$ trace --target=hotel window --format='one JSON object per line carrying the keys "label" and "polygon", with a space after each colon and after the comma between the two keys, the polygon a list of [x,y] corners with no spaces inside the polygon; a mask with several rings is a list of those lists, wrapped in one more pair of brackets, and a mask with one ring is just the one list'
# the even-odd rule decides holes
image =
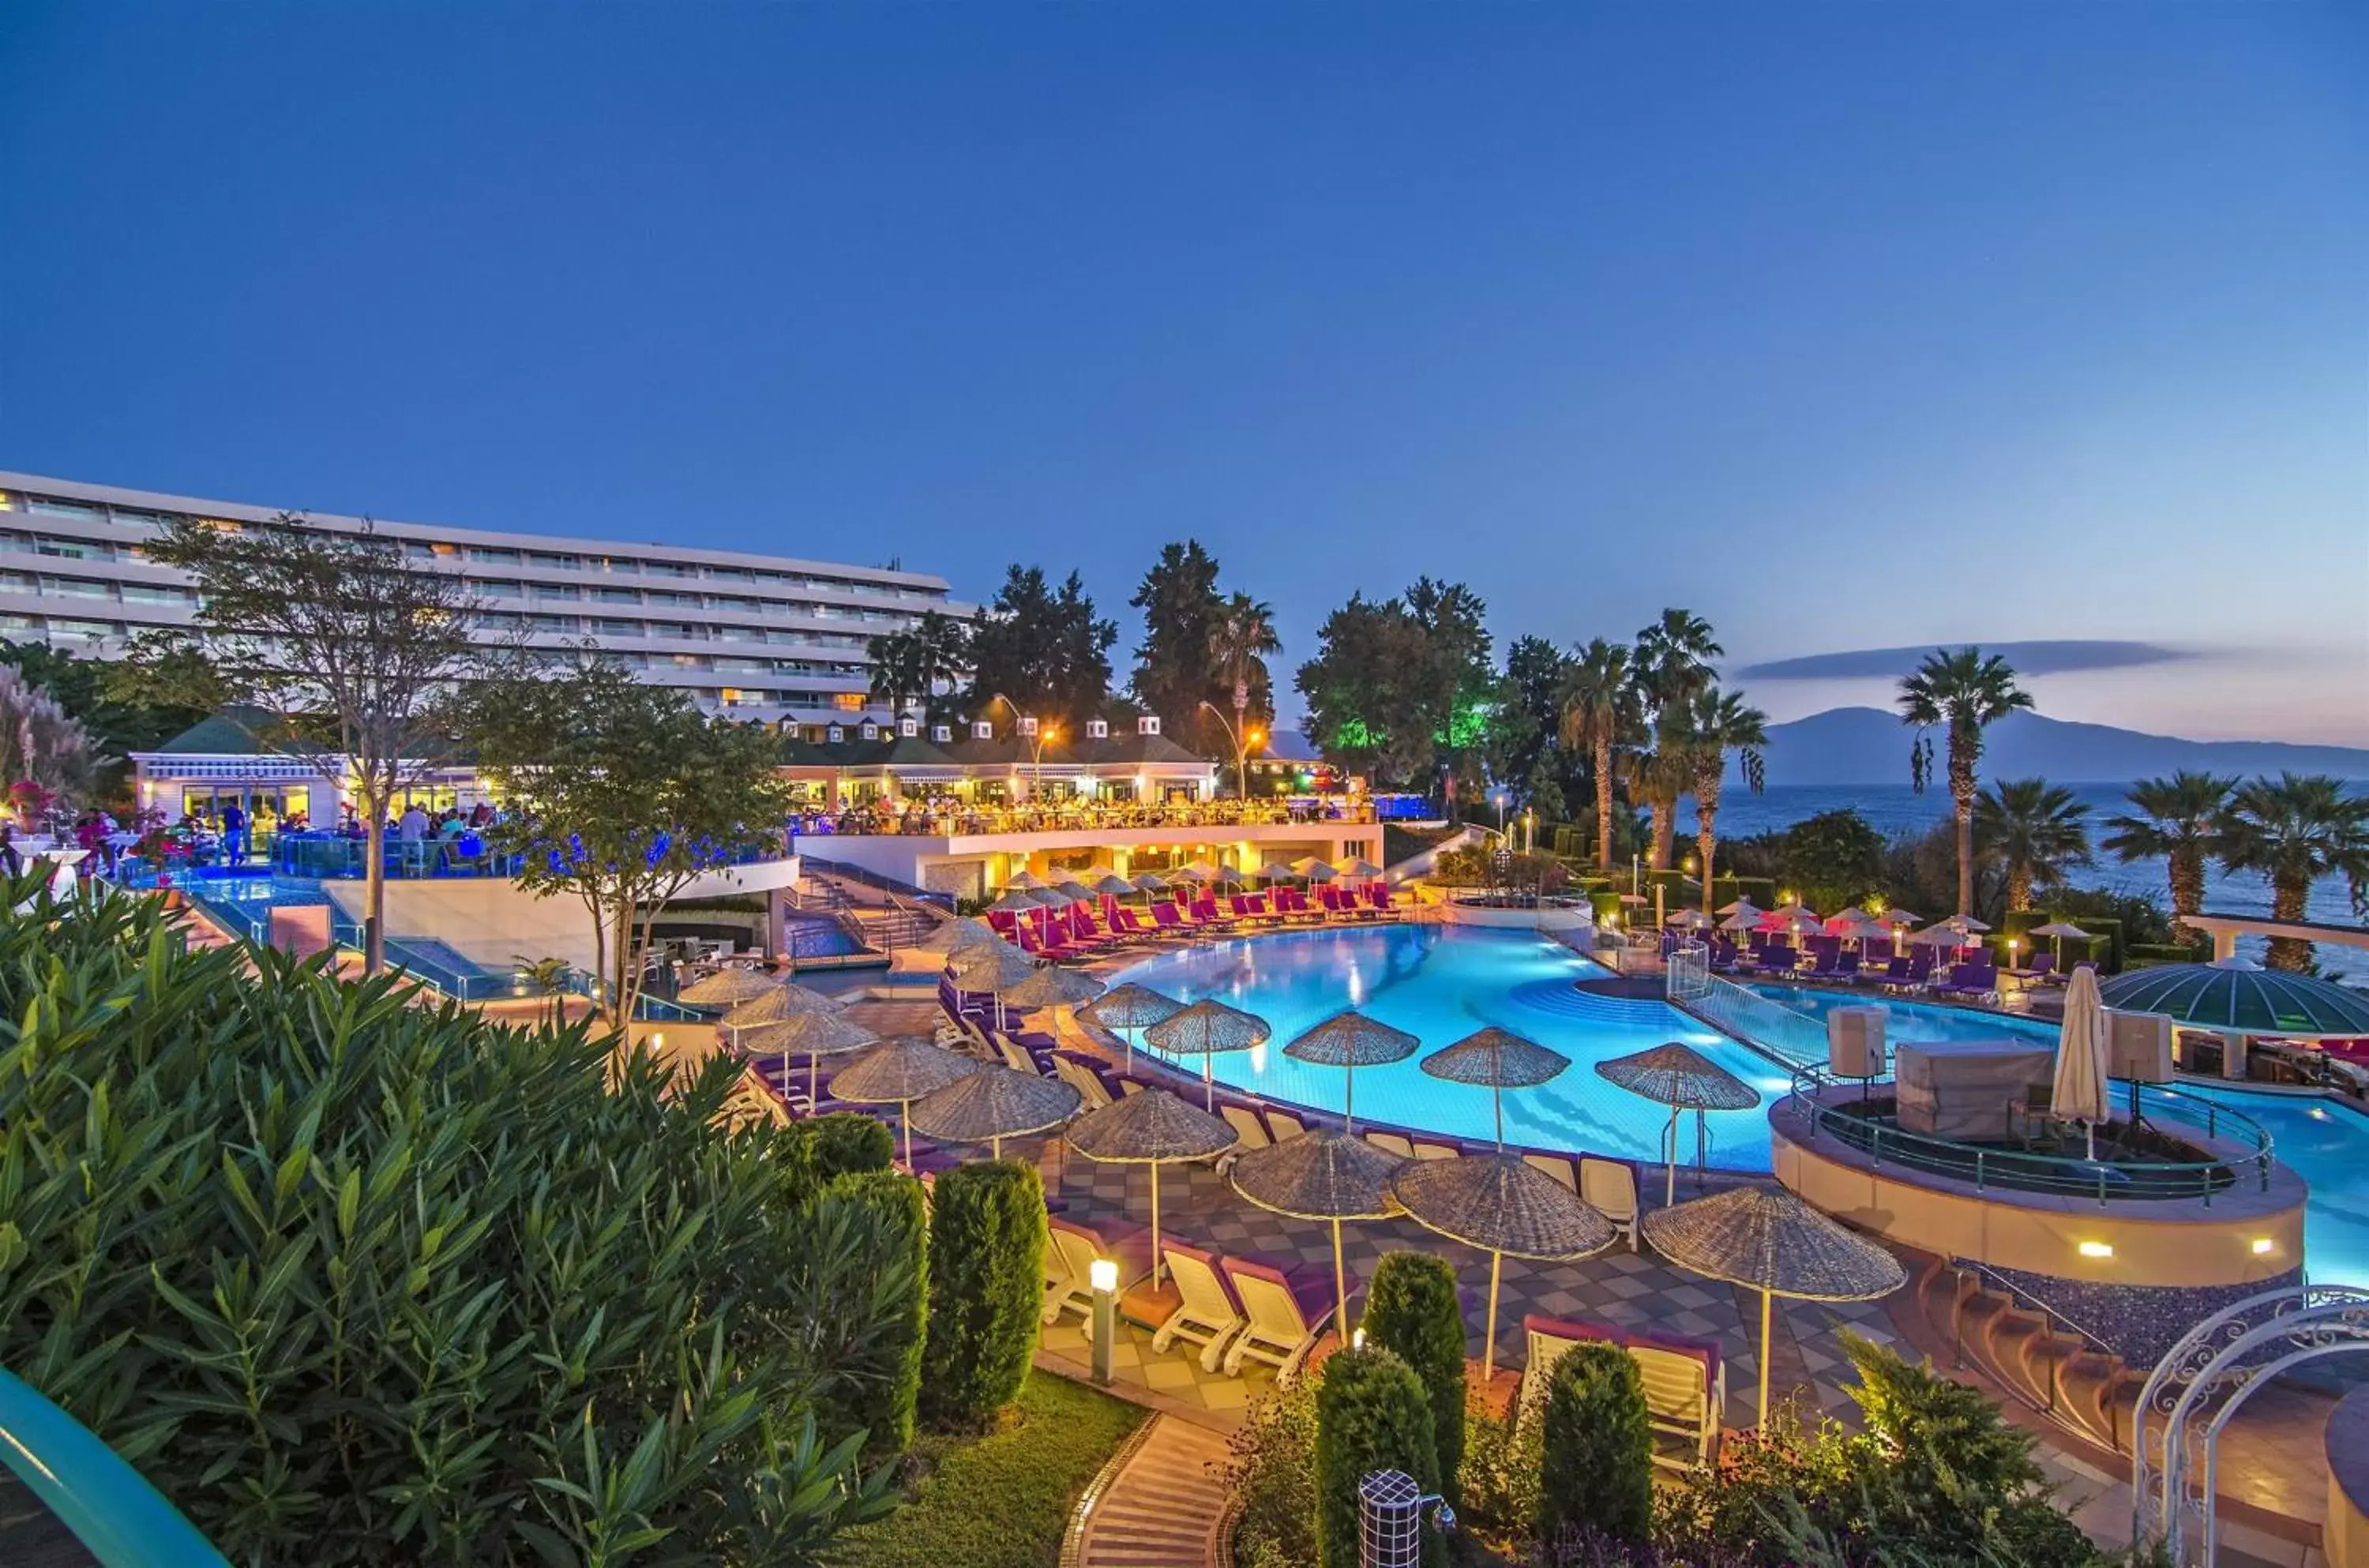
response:
{"label": "hotel window", "polygon": [[643,634],[643,624],[637,621],[616,619],[596,619],[590,624],[595,635],[611,636],[637,637]]}
{"label": "hotel window", "polygon": [[573,601],[580,598],[580,590],[573,585],[555,585],[537,583],[530,585],[529,591],[532,598],[545,600],[565,600]]}
{"label": "hotel window", "polygon": [[120,624],[106,622],[52,618],[48,625],[52,637],[72,637],[91,640],[102,640],[121,635],[122,628]]}
{"label": "hotel window", "polygon": [[42,498],[29,498],[25,509],[29,513],[93,521],[101,521],[102,515],[98,506]]}
{"label": "hotel window", "polygon": [[687,578],[695,575],[693,569],[687,566],[674,563],[653,561],[639,562],[639,568],[644,574],[672,578]]}
{"label": "hotel window", "polygon": [[603,602],[632,604],[640,604],[643,601],[643,594],[639,589],[603,588],[597,590],[596,597]]}
{"label": "hotel window", "polygon": [[108,583],[71,578],[42,578],[42,590],[44,594],[83,598],[106,599],[115,597]]}
{"label": "hotel window", "polygon": [[121,596],[125,602],[167,605],[189,605],[195,603],[197,596],[193,589],[169,586],[126,583],[121,586]]}
{"label": "hotel window", "polygon": [[578,617],[537,614],[525,617],[526,624],[531,631],[538,633],[557,633],[571,634],[580,630],[581,623]]}
{"label": "hotel window", "polygon": [[49,535],[34,535],[35,553],[56,557],[78,559],[113,560],[117,553],[111,545],[97,542],[90,542]]}
{"label": "hotel window", "polygon": [[487,563],[513,565],[520,564],[521,559],[521,552],[515,549],[476,546],[469,548],[469,557],[472,561]]}
{"label": "hotel window", "polygon": [[574,570],[581,567],[582,563],[576,555],[532,552],[528,556],[529,563],[540,568]]}
{"label": "hotel window", "polygon": [[517,581],[502,579],[486,579],[471,578],[464,579],[464,586],[470,592],[496,597],[511,598],[521,597],[521,586]]}
{"label": "hotel window", "polygon": [[845,692],[832,694],[831,704],[834,708],[847,712],[862,712],[865,705],[865,696],[863,692]]}
{"label": "hotel window", "polygon": [[706,656],[689,654],[676,654],[670,657],[673,667],[679,670],[704,670],[710,667],[710,661]]}

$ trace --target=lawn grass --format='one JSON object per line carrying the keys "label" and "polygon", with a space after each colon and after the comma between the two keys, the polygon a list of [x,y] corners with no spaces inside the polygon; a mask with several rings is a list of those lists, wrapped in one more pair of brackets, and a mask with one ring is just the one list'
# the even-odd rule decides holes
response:
{"label": "lawn grass", "polygon": [[1006,1427],[981,1438],[952,1438],[926,1433],[916,1439],[915,1452],[930,1471],[907,1503],[885,1521],[849,1533],[837,1559],[848,1568],[1055,1568],[1071,1505],[1110,1457],[1150,1413],[1083,1386],[1043,1372],[1031,1372]]}

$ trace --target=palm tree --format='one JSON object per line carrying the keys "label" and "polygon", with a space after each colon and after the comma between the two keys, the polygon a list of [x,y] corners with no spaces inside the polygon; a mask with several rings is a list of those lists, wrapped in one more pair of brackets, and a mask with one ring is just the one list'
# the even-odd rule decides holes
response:
{"label": "palm tree", "polygon": [[[2369,796],[2348,795],[2341,782],[2332,777],[2283,773],[2277,780],[2259,777],[2237,788],[2220,820],[2218,855],[2227,869],[2257,871],[2271,880],[2273,920],[2303,921],[2312,884],[2320,876],[2343,874],[2349,880],[2354,910],[2369,914]],[[2313,944],[2305,939],[2275,937],[2269,944],[2269,967],[2307,973],[2313,965]]]}
{"label": "palm tree", "polygon": [[1999,656],[1984,657],[1978,647],[1967,647],[1953,651],[1938,649],[1900,683],[1898,704],[1904,721],[1919,731],[1912,746],[1912,780],[1920,793],[1930,780],[1933,760],[1929,728],[1947,726],[1947,777],[1955,812],[1958,877],[1958,914],[1972,916],[1974,861],[1973,821],[1985,727],[2013,711],[2032,707],[2032,699],[2016,684],[2014,670]]}
{"label": "palm tree", "polygon": [[2176,943],[2193,946],[2200,935],[2183,918],[2202,910],[2206,860],[2218,852],[2220,818],[2238,778],[2181,770],[2168,779],[2141,780],[2125,793],[2136,814],[2112,816],[2104,825],[2113,830],[2101,846],[2126,863],[2157,855],[2166,859]]}
{"label": "palm tree", "polygon": [[1562,688],[1561,739],[1565,748],[1589,751],[1594,780],[1598,866],[1608,871],[1612,864],[1612,822],[1615,747],[1630,743],[1638,727],[1638,707],[1629,647],[1597,637],[1577,651]]}
{"label": "palm tree", "polygon": [[1704,915],[1711,915],[1716,819],[1728,753],[1738,754],[1748,787],[1756,795],[1765,787],[1765,761],[1760,748],[1767,744],[1766,714],[1745,704],[1742,696],[1710,686],[1696,692],[1678,710],[1675,733],[1696,802],[1698,858]]}
{"label": "palm tree", "polygon": [[[1673,710],[1712,683],[1711,661],[1724,653],[1706,621],[1681,608],[1665,608],[1657,621],[1640,631],[1635,640],[1634,667],[1641,709],[1651,714],[1656,736],[1656,753],[1662,750],[1660,734]],[[1652,812],[1651,863],[1655,869],[1666,869],[1674,839],[1676,805],[1686,785],[1688,771],[1682,755],[1648,760],[1636,775]]]}
{"label": "palm tree", "polygon": [[2002,867],[2008,912],[2029,911],[2035,886],[2052,888],[2063,886],[2066,867],[2089,863],[2090,850],[2086,819],[2088,809],[2068,788],[2034,778],[1999,782],[1978,795],[1973,826],[1980,855]]}
{"label": "palm tree", "polygon": [[1208,653],[1214,675],[1222,683],[1230,682],[1234,721],[1232,734],[1236,755],[1238,795],[1247,797],[1247,744],[1245,732],[1254,675],[1264,668],[1263,656],[1279,651],[1280,644],[1274,630],[1272,607],[1238,590],[1213,615],[1208,635]]}

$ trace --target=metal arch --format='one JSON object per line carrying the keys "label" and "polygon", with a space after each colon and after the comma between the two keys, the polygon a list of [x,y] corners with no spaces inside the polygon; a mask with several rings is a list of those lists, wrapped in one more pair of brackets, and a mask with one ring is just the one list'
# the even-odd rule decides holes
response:
{"label": "metal arch", "polygon": [[2205,1435],[2201,1528],[2205,1568],[2213,1568],[2217,1556],[2217,1445],[2223,1427],[2256,1389],[2293,1366],[2350,1351],[2369,1350],[2369,1329],[2359,1336],[2302,1347],[2258,1369],[2214,1414]]}
{"label": "metal arch", "polygon": [[[2148,1518],[2149,1413],[2159,1412],[2169,1419],[2180,1396],[2169,1392],[2169,1384],[2187,1385],[2209,1370],[2222,1353],[2216,1340],[2225,1342],[2243,1336],[2259,1319],[2289,1317],[2321,1306],[2369,1301],[2369,1289],[2342,1286],[2304,1284],[2280,1288],[2252,1295],[2209,1316],[2189,1329],[2158,1361],[2143,1386],[2134,1413],[2133,1448],[2134,1539],[2144,1541],[2157,1535],[2159,1525]],[[2167,1445],[2165,1468],[2169,1470],[2170,1455]]]}
{"label": "metal arch", "polygon": [[[2369,1348],[2369,1292],[2339,1287],[2323,1292],[2338,1299],[2276,1313],[2250,1328],[2229,1324],[2228,1316],[2266,1301],[2256,1297],[2199,1328],[2239,1326],[2242,1331],[2220,1345],[2190,1379],[2169,1413],[2162,1437],[2164,1459],[2159,1515],[2159,1532],[2175,1562],[2186,1562],[2185,1524],[2192,1513],[2204,1523],[2201,1559],[2209,1565],[2217,1548],[2211,1533],[2214,1507],[2210,1488],[2214,1471],[2214,1448],[2222,1424],[2266,1377],[2285,1365],[2349,1349]],[[2202,1436],[2190,1432],[2189,1422],[2201,1402],[2225,1391],[2229,1394]],[[2255,1353],[2283,1342],[2296,1346],[2295,1353],[2262,1366],[2247,1365]],[[2195,1497],[2190,1470],[2199,1450],[2204,1455],[2205,1492]],[[2273,1306],[2323,1291],[2306,1288],[2271,1294]],[[2146,1505],[2143,1494],[2134,1501],[2135,1524],[2144,1532]],[[2134,1459],[2134,1481],[2142,1473]]]}

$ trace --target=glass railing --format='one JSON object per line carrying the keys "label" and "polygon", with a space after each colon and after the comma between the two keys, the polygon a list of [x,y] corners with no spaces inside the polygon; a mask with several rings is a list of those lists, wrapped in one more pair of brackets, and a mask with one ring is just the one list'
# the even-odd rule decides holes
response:
{"label": "glass railing", "polygon": [[921,810],[894,815],[861,809],[839,813],[805,813],[793,820],[799,836],[882,836],[907,835],[948,837],[1026,832],[1166,828],[1227,828],[1239,826],[1369,824],[1376,819],[1369,805],[1348,808],[1335,814],[1253,802],[1216,801],[1170,806],[1087,805],[966,809]]}

